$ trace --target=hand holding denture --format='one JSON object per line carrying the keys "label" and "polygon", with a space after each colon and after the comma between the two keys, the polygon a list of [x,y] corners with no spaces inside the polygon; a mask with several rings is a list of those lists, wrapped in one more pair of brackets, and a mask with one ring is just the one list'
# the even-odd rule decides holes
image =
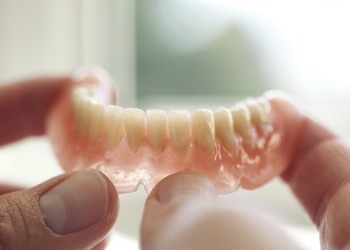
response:
{"label": "hand holding denture", "polygon": [[[58,158],[62,165],[68,172],[29,189],[0,185],[0,248],[13,249],[80,249],[103,248],[106,242],[104,238],[115,223],[118,212],[118,196],[115,186],[123,192],[133,191],[141,183],[149,188],[155,185],[146,202],[141,227],[141,248],[145,250],[208,249],[298,249],[275,229],[247,214],[230,207],[223,207],[214,201],[217,193],[230,193],[240,186],[244,188],[256,188],[280,174],[299,199],[321,233],[321,245],[326,249],[350,249],[350,218],[349,213],[350,201],[350,149],[339,137],[298,110],[293,104],[284,98],[268,94],[262,98],[253,99],[234,105],[231,109],[221,108],[215,112],[200,109],[190,115],[187,111],[172,111],[152,110],[145,113],[138,109],[109,105],[114,101],[108,74],[99,69],[87,70],[77,71],[73,76],[35,79],[0,88],[0,146],[31,135],[49,135]],[[98,168],[102,173],[90,168]]]}

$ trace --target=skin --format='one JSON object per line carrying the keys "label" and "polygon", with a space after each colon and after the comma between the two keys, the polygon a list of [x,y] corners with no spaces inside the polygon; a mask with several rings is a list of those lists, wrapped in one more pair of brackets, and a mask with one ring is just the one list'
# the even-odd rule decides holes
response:
{"label": "skin", "polygon": [[[282,233],[267,222],[231,207],[224,207],[215,201],[215,191],[209,180],[195,172],[181,172],[163,179],[153,190],[146,201],[141,228],[141,248],[146,250],[169,249],[249,249],[251,241],[258,243],[260,249],[295,249],[293,243],[284,238]],[[320,231],[322,249],[350,249],[350,218],[349,213],[350,197],[350,150],[343,140],[320,124],[301,114],[296,114],[295,119],[302,119],[303,124],[292,163],[283,174],[282,178],[291,188]],[[71,177],[74,173],[67,173],[47,181],[35,187],[27,189],[12,186],[0,185],[0,249],[17,249],[24,246],[28,249],[102,249],[107,242],[103,240],[115,222],[118,212],[118,194],[109,179],[101,174],[107,183],[108,195],[108,206],[106,215],[84,229],[68,234],[56,234],[46,225],[37,200],[46,192]],[[20,82],[16,84],[0,87],[0,117],[7,117],[0,120],[0,146],[33,135],[43,135],[45,131],[45,120],[50,107],[65,84],[73,80],[68,77],[48,77]],[[266,241],[268,235],[275,236]],[[249,231],[242,236],[243,231]],[[267,235],[263,232],[272,232]]]}

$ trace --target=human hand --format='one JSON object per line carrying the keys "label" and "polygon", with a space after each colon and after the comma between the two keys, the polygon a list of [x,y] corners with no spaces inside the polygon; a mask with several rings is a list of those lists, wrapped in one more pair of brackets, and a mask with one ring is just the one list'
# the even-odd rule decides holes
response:
{"label": "human hand", "polygon": [[[99,249],[103,248],[105,244],[104,239],[116,220],[118,209],[118,195],[112,183],[106,176],[95,170],[88,170],[59,176],[32,188],[26,189],[4,185],[0,185],[0,249],[90,249],[95,246]],[[45,131],[45,119],[51,105],[63,87],[73,80],[68,77],[34,79],[19,83],[0,87],[0,146],[31,135],[42,135]]]}
{"label": "human hand", "polygon": [[[224,207],[215,202],[215,194],[213,186],[204,176],[191,172],[181,172],[164,179],[155,187],[146,202],[141,230],[141,244],[145,250],[178,249],[186,250],[227,249],[299,249],[278,230],[255,217],[232,208]],[[299,113],[294,113],[295,120],[301,119],[302,123],[297,144],[292,163],[282,175],[283,180],[288,184],[302,204],[315,224],[319,229],[322,249],[350,249],[350,218],[349,214],[350,200],[350,149],[343,140],[322,125]]]}

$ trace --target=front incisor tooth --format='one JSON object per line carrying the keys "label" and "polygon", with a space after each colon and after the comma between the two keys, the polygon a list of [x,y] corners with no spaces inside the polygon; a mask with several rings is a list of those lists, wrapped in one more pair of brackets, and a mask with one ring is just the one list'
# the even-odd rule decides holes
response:
{"label": "front incisor tooth", "polygon": [[161,110],[157,110],[153,109],[155,110],[148,110],[146,114],[147,132],[148,142],[153,152],[157,154],[161,153],[164,149],[166,145],[167,139],[167,115],[165,111]]}
{"label": "front incisor tooth", "polygon": [[91,142],[94,143],[95,143],[98,137],[102,135],[103,128],[103,124],[105,112],[105,107],[104,105],[99,103],[95,103],[92,107],[90,116],[88,134]]}
{"label": "front incisor tooth", "polygon": [[106,126],[106,131],[107,145],[109,149],[113,149],[114,147],[118,146],[121,139],[124,134],[125,130],[124,123],[124,108],[118,106],[110,105],[106,107],[106,118],[105,122]]}
{"label": "front incisor tooth", "polygon": [[227,151],[227,152],[232,153],[235,151],[235,143],[233,127],[233,120],[231,114],[229,110],[225,108],[220,108],[214,113],[215,129],[215,133],[216,135],[219,139],[224,147]]}
{"label": "front incisor tooth", "polygon": [[215,153],[215,132],[214,119],[211,111],[206,109],[200,109],[195,111],[192,115],[191,128],[193,138],[195,142],[200,148],[204,154],[210,157],[213,157]]}
{"label": "front incisor tooth", "polygon": [[131,151],[136,153],[145,137],[146,133],[146,128],[145,115],[144,111],[141,110],[136,108],[126,108],[125,111],[124,116],[124,120],[125,128],[127,139],[128,144]]}
{"label": "front incisor tooth", "polygon": [[184,156],[186,153],[190,143],[190,123],[191,121],[189,112],[185,110],[174,110],[169,112],[168,117],[168,126],[170,143],[176,154],[180,156]]}
{"label": "front incisor tooth", "polygon": [[232,116],[234,125],[234,129],[242,136],[243,140],[248,141],[250,141],[252,136],[251,131],[251,119],[250,114],[248,109],[245,105],[241,104],[236,104],[231,111]]}

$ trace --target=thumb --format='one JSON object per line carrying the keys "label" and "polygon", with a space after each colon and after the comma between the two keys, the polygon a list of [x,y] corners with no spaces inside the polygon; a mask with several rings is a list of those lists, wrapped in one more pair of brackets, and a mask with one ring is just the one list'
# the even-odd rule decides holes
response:
{"label": "thumb", "polygon": [[79,172],[65,174],[49,180],[39,185],[29,189],[6,194],[0,196],[0,249],[90,249],[99,243],[106,235],[113,225],[116,219],[118,211],[118,195],[112,183],[106,176],[95,170],[87,170]]}
{"label": "thumb", "polygon": [[141,245],[143,250],[176,250],[180,249],[185,250],[205,250],[218,249],[222,250],[235,249],[243,249],[247,250],[256,249],[264,250],[269,249],[300,249],[278,228],[271,222],[256,214],[225,205],[215,201],[215,191],[214,187],[208,179],[197,173],[188,171],[184,171],[168,176],[158,183],[149,196],[146,202],[144,212],[141,229]]}

